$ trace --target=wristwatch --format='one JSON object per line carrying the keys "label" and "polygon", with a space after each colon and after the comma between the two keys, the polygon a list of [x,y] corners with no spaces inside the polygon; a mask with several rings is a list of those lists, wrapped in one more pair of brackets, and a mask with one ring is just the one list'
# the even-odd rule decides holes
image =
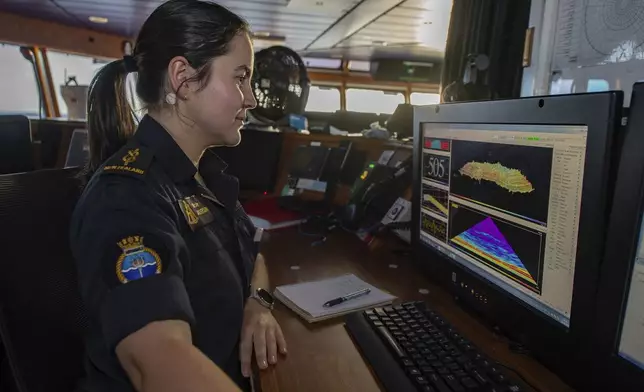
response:
{"label": "wristwatch", "polygon": [[275,302],[273,295],[268,291],[262,288],[258,288],[252,292],[250,297],[255,299],[263,306],[271,310],[273,309]]}

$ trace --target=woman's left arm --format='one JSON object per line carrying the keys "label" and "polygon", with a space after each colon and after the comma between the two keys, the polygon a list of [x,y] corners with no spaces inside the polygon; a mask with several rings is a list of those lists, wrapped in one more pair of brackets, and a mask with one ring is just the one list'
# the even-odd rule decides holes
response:
{"label": "woman's left arm", "polygon": [[[251,359],[254,346],[256,360],[259,368],[263,369],[267,368],[269,363],[274,365],[277,361],[278,351],[283,354],[287,352],[285,340],[281,329],[270,310],[262,305],[256,300],[251,298],[247,301],[244,311],[244,318],[242,327],[240,349],[240,356],[242,369],[242,373],[245,377],[249,377],[251,373]],[[264,257],[258,253],[251,281],[251,290],[255,290],[258,288],[269,290],[269,284],[268,271],[266,266]]]}

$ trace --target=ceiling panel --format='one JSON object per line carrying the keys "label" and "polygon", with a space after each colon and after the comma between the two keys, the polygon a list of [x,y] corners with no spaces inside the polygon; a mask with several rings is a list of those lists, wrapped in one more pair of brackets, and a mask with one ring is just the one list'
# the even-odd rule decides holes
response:
{"label": "ceiling panel", "polygon": [[352,47],[368,45],[390,45],[416,43],[416,45],[427,50],[444,52],[452,5],[451,0],[409,0],[393,9],[336,46],[341,47]]}
{"label": "ceiling panel", "polygon": [[77,21],[54,4],[48,0],[0,0],[0,11],[3,11],[29,17],[33,17],[46,20],[55,21],[59,23],[76,25]]}
{"label": "ceiling panel", "polygon": [[[390,47],[402,44],[417,43],[418,49],[389,49],[392,54],[409,53],[434,53],[444,49],[451,8],[451,0],[217,0],[219,4],[226,6],[246,19],[254,32],[268,33],[285,38],[285,45],[301,51],[307,48],[309,53],[314,47],[316,52],[336,56],[342,55],[364,57],[366,53],[374,53],[381,50],[383,40]],[[113,34],[135,37],[141,25],[152,11],[161,4],[162,0],[0,0],[0,10]],[[105,24],[95,24],[88,21],[89,16],[107,17],[109,21]]]}

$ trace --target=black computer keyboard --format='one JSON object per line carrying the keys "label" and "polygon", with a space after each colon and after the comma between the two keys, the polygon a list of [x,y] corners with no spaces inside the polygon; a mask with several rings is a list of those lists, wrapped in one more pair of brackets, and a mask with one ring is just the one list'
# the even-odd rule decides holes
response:
{"label": "black computer keyboard", "polygon": [[403,392],[412,391],[435,392],[514,392],[528,391],[523,384],[512,379],[502,372],[498,365],[484,355],[439,315],[427,308],[423,302],[413,302],[395,306],[375,309],[349,315],[346,320],[347,328],[387,391]]}

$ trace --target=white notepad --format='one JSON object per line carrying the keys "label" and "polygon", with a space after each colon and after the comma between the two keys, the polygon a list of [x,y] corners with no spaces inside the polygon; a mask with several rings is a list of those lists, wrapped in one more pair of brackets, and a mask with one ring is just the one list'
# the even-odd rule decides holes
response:
{"label": "white notepad", "polygon": [[[390,304],[396,297],[361,280],[353,274],[317,281],[280,286],[275,289],[274,296],[288,307],[294,311],[308,322],[314,322],[323,320],[357,311]],[[323,304],[330,300],[355,292],[365,288],[371,289],[370,293],[357,298],[351,299],[340,304],[329,308],[324,307]]]}

